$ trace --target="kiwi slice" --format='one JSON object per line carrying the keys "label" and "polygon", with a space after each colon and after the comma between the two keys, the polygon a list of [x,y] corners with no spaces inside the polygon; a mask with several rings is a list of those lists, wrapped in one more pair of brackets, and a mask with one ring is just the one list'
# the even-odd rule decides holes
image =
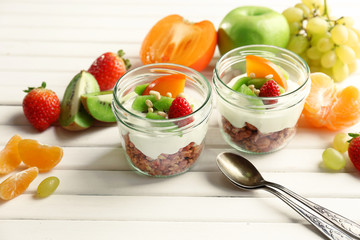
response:
{"label": "kiwi slice", "polygon": [[81,96],[81,101],[84,107],[89,114],[94,118],[99,121],[106,122],[116,122],[116,120],[114,114],[113,114],[111,106],[113,98],[113,92],[111,91],[104,91],[100,92],[97,92],[85,94]]}
{"label": "kiwi slice", "polygon": [[148,83],[146,84],[139,85],[135,87],[134,92],[138,94],[138,95],[142,95],[142,94],[146,88],[149,84]]}
{"label": "kiwi slice", "polygon": [[161,116],[154,112],[149,112],[146,114],[146,118],[157,120],[161,120],[166,119],[165,117]]}
{"label": "kiwi slice", "polygon": [[247,86],[254,85],[255,88],[259,89],[263,86],[265,82],[269,80],[270,79],[264,78],[256,78],[249,80],[246,84]]}
{"label": "kiwi slice", "polygon": [[137,111],[144,112],[146,112],[148,108],[148,107],[145,102],[148,99],[153,102],[155,102],[156,99],[154,95],[146,95],[142,96],[137,96],[134,100],[132,106],[133,109]]}
{"label": "kiwi slice", "polygon": [[71,80],[66,89],[61,103],[61,109],[59,118],[59,122],[62,127],[68,130],[74,131],[83,130],[91,126],[94,120],[86,111],[81,103],[80,97],[84,94],[94,92],[99,92],[100,90],[99,86],[96,80],[93,75],[83,70],[79,73]]}
{"label": "kiwi slice", "polygon": [[249,77],[243,77],[239,79],[238,79],[232,87],[233,90],[238,91],[238,90],[241,86],[241,85],[245,84],[250,80],[252,79]]}
{"label": "kiwi slice", "polygon": [[[238,91],[239,92],[245,95],[256,97],[257,97],[255,93],[245,84],[243,84]],[[259,106],[263,105],[263,102],[259,99],[249,99],[250,102],[254,105]]]}
{"label": "kiwi slice", "polygon": [[158,100],[153,103],[154,107],[155,108],[160,111],[168,112],[171,105],[174,99],[175,98],[167,97],[162,96],[160,100]]}

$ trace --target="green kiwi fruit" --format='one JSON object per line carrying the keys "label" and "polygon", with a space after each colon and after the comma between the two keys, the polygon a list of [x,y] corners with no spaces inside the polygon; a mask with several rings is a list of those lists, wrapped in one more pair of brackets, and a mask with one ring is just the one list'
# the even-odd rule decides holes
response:
{"label": "green kiwi fruit", "polygon": [[85,94],[81,96],[81,101],[84,107],[89,114],[94,118],[99,121],[106,122],[116,122],[116,120],[114,114],[113,114],[111,106],[113,98],[113,92],[111,91],[104,91],[100,92],[97,92]]}
{"label": "green kiwi fruit", "polygon": [[148,108],[148,107],[145,102],[148,98],[151,102],[155,102],[156,98],[154,95],[145,95],[141,96],[137,96],[134,100],[132,106],[133,109],[137,111],[144,112],[146,112]]}
{"label": "green kiwi fruit", "polygon": [[143,95],[142,94],[146,88],[149,84],[148,83],[146,84],[139,85],[135,87],[134,92],[135,92],[139,95]]}
{"label": "green kiwi fruit", "polygon": [[71,80],[66,89],[61,103],[61,109],[59,118],[59,122],[62,127],[68,130],[75,131],[82,130],[86,129],[91,126],[94,120],[86,111],[82,104],[80,99],[81,95],[88,93],[95,92],[99,92],[100,90],[99,86],[96,80],[93,75],[83,70],[79,73]]}
{"label": "green kiwi fruit", "polygon": [[240,90],[241,85],[246,84],[247,84],[248,81],[252,79],[249,77],[243,77],[239,79],[238,79],[232,87],[233,90],[238,91],[239,88]]}
{"label": "green kiwi fruit", "polygon": [[162,96],[160,99],[160,100],[155,101],[153,104],[155,109],[159,110],[160,111],[168,112],[171,105],[174,99],[175,98],[167,97]]}

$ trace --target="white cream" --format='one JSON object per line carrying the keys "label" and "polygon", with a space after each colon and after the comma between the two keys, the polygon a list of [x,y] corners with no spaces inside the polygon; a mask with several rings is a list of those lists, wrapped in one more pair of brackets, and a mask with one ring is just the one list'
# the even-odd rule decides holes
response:
{"label": "white cream", "polygon": [[[268,133],[280,131],[286,128],[294,127],[298,120],[302,111],[304,105],[304,101],[301,103],[295,105],[281,110],[271,111],[265,111],[257,112],[253,110],[247,109],[240,109],[226,102],[219,97],[217,103],[217,108],[221,115],[227,119],[231,124],[237,128],[241,128],[245,126],[245,122],[249,123],[253,125],[262,133]],[[293,81],[288,81],[288,93],[298,88],[300,86]],[[237,80],[238,78],[232,80],[229,84],[229,86],[232,86],[234,80]]]}
{"label": "white cream", "polygon": [[[197,145],[202,144],[206,134],[208,125],[206,121],[203,121],[198,127],[192,128],[189,132],[179,135],[161,134],[163,135],[148,135],[144,133],[134,130],[127,128],[127,132],[125,133],[123,126],[119,126],[121,134],[123,134],[129,133],[129,139],[135,146],[139,150],[145,155],[155,160],[161,153],[168,154],[173,154],[177,152],[182,148],[188,146],[192,141]],[[136,97],[131,97],[123,104],[126,109],[137,115],[145,117],[146,113],[141,113],[132,109],[132,104],[135,98]],[[190,104],[194,104],[194,110],[200,106],[200,101],[187,95],[186,97]],[[135,117],[133,121],[136,121]]]}

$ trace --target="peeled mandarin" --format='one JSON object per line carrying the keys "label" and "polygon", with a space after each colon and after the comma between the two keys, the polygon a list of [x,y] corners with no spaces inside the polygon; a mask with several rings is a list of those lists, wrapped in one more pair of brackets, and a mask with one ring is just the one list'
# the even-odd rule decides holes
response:
{"label": "peeled mandarin", "polygon": [[38,141],[31,139],[24,139],[19,142],[18,147],[20,156],[24,164],[30,167],[34,166],[38,168],[40,172],[45,172],[50,170],[58,164],[62,158],[63,154],[63,150],[61,147],[55,146],[42,145]]}
{"label": "peeled mandarin", "polygon": [[3,181],[0,185],[0,198],[4,200],[10,200],[16,197],[26,191],[26,190],[32,181],[37,177],[38,173],[38,169],[36,167],[32,167],[25,170],[12,175]]}
{"label": "peeled mandarin", "polygon": [[4,148],[0,153],[0,175],[4,175],[9,173],[14,170],[20,165],[21,161],[21,159],[18,150],[18,144],[19,142],[22,138],[18,135],[14,135],[8,142]]}
{"label": "peeled mandarin", "polygon": [[311,91],[306,99],[303,111],[303,114],[306,120],[314,127],[325,127],[331,130],[341,130],[354,125],[360,120],[360,95],[359,91],[356,87],[352,86],[347,87],[341,90],[338,90],[333,80],[327,75],[323,73],[313,73],[310,75],[311,81]]}

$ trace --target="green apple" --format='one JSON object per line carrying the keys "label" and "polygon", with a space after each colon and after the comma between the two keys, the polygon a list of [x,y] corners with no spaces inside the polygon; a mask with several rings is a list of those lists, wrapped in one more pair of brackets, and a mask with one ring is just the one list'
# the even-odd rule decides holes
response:
{"label": "green apple", "polygon": [[281,14],[267,7],[253,6],[245,6],[236,8],[229,12],[223,19],[220,24],[218,31],[218,45],[221,55],[234,48],[246,45],[257,44],[261,44],[272,45],[285,48],[287,46],[290,36],[289,26],[285,17]]}

